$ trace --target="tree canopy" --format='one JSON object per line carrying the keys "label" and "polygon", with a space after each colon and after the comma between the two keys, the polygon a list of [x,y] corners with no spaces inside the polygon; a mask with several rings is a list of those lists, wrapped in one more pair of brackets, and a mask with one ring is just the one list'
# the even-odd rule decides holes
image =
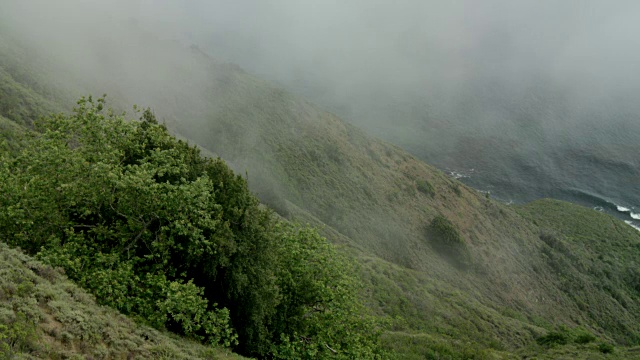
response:
{"label": "tree canopy", "polygon": [[149,109],[142,112],[139,120],[126,121],[125,116],[106,109],[105,99],[80,98],[73,113],[54,115],[43,119],[26,135],[21,151],[3,151],[0,157],[0,238],[62,268],[70,278],[93,293],[98,301],[159,328],[165,328],[209,343],[235,347],[240,353],[253,356],[283,358],[378,358],[383,355],[378,345],[379,328],[357,300],[358,282],[354,276],[355,266],[314,230],[282,222],[260,204],[248,189],[245,179],[233,173],[222,160],[202,157],[198,149],[172,136]]}

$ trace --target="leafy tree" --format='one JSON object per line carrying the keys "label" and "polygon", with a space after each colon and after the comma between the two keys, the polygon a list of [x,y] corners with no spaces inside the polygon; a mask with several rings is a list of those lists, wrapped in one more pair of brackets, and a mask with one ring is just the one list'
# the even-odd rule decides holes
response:
{"label": "leafy tree", "polygon": [[281,247],[283,263],[278,274],[278,282],[283,294],[283,300],[278,306],[274,321],[280,332],[280,342],[273,349],[276,358],[291,359],[313,359],[326,357],[348,359],[379,358],[383,355],[375,345],[380,334],[373,319],[363,315],[364,310],[355,298],[360,285],[349,275],[356,272],[354,265],[338,254],[333,247],[311,229],[292,229],[284,234]]}
{"label": "leafy tree", "polygon": [[248,192],[246,181],[232,172],[221,159],[202,158],[198,149],[172,137],[147,108],[138,121],[129,121],[105,108],[105,98],[94,100],[90,97],[81,99],[71,115],[54,115],[37,123],[34,131],[26,135],[23,149],[17,154],[4,152],[0,164],[0,236],[56,266],[62,267],[70,278],[94,293],[99,301],[157,327],[163,327],[203,341],[231,346],[247,355],[295,358],[341,357],[346,358],[370,358],[379,356],[376,327],[356,300],[356,280],[349,276],[349,262],[338,255],[330,244],[311,230],[282,224]]}

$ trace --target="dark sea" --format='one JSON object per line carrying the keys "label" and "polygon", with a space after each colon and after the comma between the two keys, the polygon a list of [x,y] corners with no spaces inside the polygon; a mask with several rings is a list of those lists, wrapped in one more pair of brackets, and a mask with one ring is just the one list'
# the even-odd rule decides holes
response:
{"label": "dark sea", "polygon": [[490,193],[491,197],[508,204],[520,204],[543,198],[553,198],[572,202],[616,217],[640,231],[640,119],[637,126],[629,126],[623,134],[606,127],[593,128],[589,135],[587,129],[581,129],[572,136],[552,136],[543,142],[534,137],[507,140],[499,135],[487,138],[469,136],[456,140],[456,150],[443,154],[428,154],[425,147],[414,146],[412,150],[426,161],[430,161],[451,176],[480,191]]}
{"label": "dark sea", "polygon": [[614,161],[604,162],[591,158],[590,154],[575,154],[570,151],[564,154],[560,153],[542,163],[531,159],[519,159],[512,161],[511,166],[488,164],[484,167],[462,167],[445,165],[441,168],[451,176],[482,192],[489,192],[492,197],[508,204],[521,204],[541,198],[554,198],[579,204],[617,217],[640,231],[640,200],[638,183],[640,176],[638,169],[626,163]]}
{"label": "dark sea", "polygon": [[552,198],[568,201],[615,216],[640,231],[640,101],[636,100],[633,91],[618,90],[589,97],[583,95],[581,86],[571,83],[569,89],[558,84],[553,78],[543,74],[526,80],[480,76],[470,79],[456,91],[439,90],[441,84],[426,83],[402,90],[382,86],[364,88],[356,84],[342,88],[334,86],[333,82],[303,78],[278,83],[373,135],[396,145],[481,192],[489,192],[491,197],[509,204],[521,204],[543,198]]}
{"label": "dark sea", "polygon": [[572,202],[619,218],[640,231],[640,103],[627,98],[577,102],[546,86],[512,95],[503,88],[494,94],[476,89],[461,95],[445,110],[436,102],[411,100],[386,112],[382,106],[377,113],[385,113],[386,119],[394,119],[396,126],[389,126],[389,120],[382,120],[377,125],[367,121],[359,124],[374,134],[404,148],[422,160],[437,167],[470,186],[508,204],[521,204],[543,198],[552,198]]}

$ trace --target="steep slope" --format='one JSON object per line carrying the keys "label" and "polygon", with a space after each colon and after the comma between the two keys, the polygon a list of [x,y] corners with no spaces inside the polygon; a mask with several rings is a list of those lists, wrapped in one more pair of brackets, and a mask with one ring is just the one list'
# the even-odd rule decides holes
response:
{"label": "steep slope", "polygon": [[[608,288],[592,286],[567,290],[567,282],[591,284],[602,277],[584,272],[581,266],[568,266],[562,271],[549,259],[550,247],[546,229],[560,231],[561,224],[536,220],[542,210],[534,206],[524,212],[489,199],[398,148],[375,139],[321,109],[233,66],[215,61],[195,47],[185,49],[176,43],[159,41],[145,34],[121,40],[136,59],[135,63],[112,63],[95,60],[95,68],[82,70],[98,74],[94,80],[68,69],[50,77],[72,74],[64,79],[69,89],[76,80],[78,90],[114,94],[116,106],[123,107],[123,99],[141,100],[154,108],[159,118],[177,133],[230,162],[239,171],[248,173],[248,182],[263,200],[287,218],[320,226],[332,241],[344,244],[361,265],[361,276],[369,285],[363,295],[374,312],[390,317],[391,329],[387,335],[388,345],[406,357],[411,355],[464,357],[473,354],[507,356],[509,352],[535,344],[535,340],[562,324],[572,328],[580,325],[603,340],[625,345],[638,344],[640,313],[636,310],[639,294],[625,290],[619,296],[628,306],[600,307],[600,302],[615,304],[618,281]],[[640,242],[638,234],[623,223],[612,220],[612,231],[619,231],[626,247],[602,246],[613,259]],[[18,84],[62,108],[69,106],[25,81]],[[566,218],[568,224],[587,216],[603,216],[584,210]],[[612,267],[608,271],[619,276],[627,269]],[[111,51],[119,50],[113,41],[103,45]],[[596,253],[575,255],[574,262]],[[114,79],[100,74],[117,74]]]}
{"label": "steep slope", "polygon": [[640,313],[640,269],[640,232],[610,216],[582,207],[555,200],[546,199],[533,202],[521,208],[520,212],[543,229],[540,238],[548,245],[543,248],[542,256],[562,280],[562,290],[573,299],[579,309],[586,313],[590,321],[613,327],[603,329],[608,333],[626,333],[630,336],[618,340],[626,339],[630,343],[640,342],[636,327],[636,314]]}
{"label": "steep slope", "polygon": [[[221,82],[211,84],[210,98],[214,109],[220,109],[198,123],[177,127],[183,134],[249,170],[249,181],[254,182],[259,193],[271,191],[312,214],[318,219],[351,240],[352,244],[370,254],[401,266],[390,278],[408,276],[415,285],[395,290],[398,297],[411,299],[403,316],[414,319],[414,323],[436,327],[449,322],[446,317],[454,313],[458,336],[471,332],[474,340],[489,344],[496,341],[507,347],[521,346],[539,335],[540,327],[530,327],[532,317],[542,319],[543,328],[557,322],[575,325],[587,323],[597,332],[605,333],[606,321],[593,323],[578,309],[574,299],[564,291],[564,282],[545,260],[546,243],[540,239],[541,229],[509,207],[491,200],[448,177],[397,148],[374,139],[310,104],[240,71],[230,71]],[[469,258],[463,265],[437,251],[437,237],[429,230],[431,221],[439,214],[450,220],[464,242]],[[634,343],[638,329],[622,328],[614,332],[616,338]],[[458,312],[442,292],[461,292],[463,300]],[[507,314],[514,311],[528,315],[528,325],[514,321]],[[496,310],[499,326],[491,316],[472,316],[475,312],[486,314]],[[380,270],[367,263],[369,274],[380,274]],[[392,307],[382,301],[379,306],[383,310]],[[635,236],[630,227],[626,236]],[[270,190],[265,184],[278,184]],[[579,272],[572,272],[569,276],[579,276]],[[422,290],[422,296],[414,296]],[[283,213],[291,212],[285,207]]]}
{"label": "steep slope", "polygon": [[54,269],[0,242],[0,358],[39,358],[43,359],[64,358],[91,358],[114,359],[130,358],[147,359],[169,358],[174,359],[241,359],[227,350],[209,347],[137,324],[113,310],[96,304],[95,298],[69,281],[58,269]]}
{"label": "steep slope", "polygon": [[70,278],[97,297],[100,304],[109,306],[159,329],[165,329],[210,344],[232,347],[241,354],[264,358],[340,358],[378,359],[381,354],[377,321],[369,316],[353,290],[359,288],[350,260],[314,231],[280,221],[251,194],[243,178],[233,173],[222,160],[201,157],[199,150],[173,137],[146,109],[140,120],[126,119],[104,108],[104,99],[81,98],[71,115],[60,114],[42,119],[24,138],[23,146],[18,153],[0,153],[0,237],[54,266],[61,267]]}

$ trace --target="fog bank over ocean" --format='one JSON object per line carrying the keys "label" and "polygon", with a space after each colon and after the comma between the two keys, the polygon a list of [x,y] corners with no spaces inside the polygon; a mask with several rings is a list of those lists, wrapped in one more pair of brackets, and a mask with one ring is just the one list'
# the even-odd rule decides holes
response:
{"label": "fog bank over ocean", "polygon": [[[632,1],[609,2],[597,1],[452,1],[403,1],[395,2],[357,0],[346,2],[276,1],[268,4],[246,1],[216,10],[209,33],[195,27],[188,37],[211,52],[260,75],[276,81],[376,135],[401,146],[453,175],[462,175],[461,180],[504,201],[517,203],[548,197],[564,199],[613,214],[639,227],[640,223],[632,214],[640,213],[640,104],[635,97],[640,91],[640,75],[634,67],[640,62],[640,26],[635,20],[640,4]],[[210,16],[205,12],[199,12],[201,19]],[[617,207],[626,207],[631,211],[619,211]]]}
{"label": "fog bank over ocean", "polygon": [[[237,63],[249,72],[269,79],[376,135],[400,146],[472,186],[506,202],[518,203],[548,197],[573,201],[617,216],[640,227],[640,101],[636,98],[640,91],[640,44],[637,1],[594,1],[511,0],[407,1],[359,0],[341,1],[285,0],[193,1],[147,0],[101,2],[96,0],[59,2],[6,0],[1,7],[0,20],[22,26],[35,39],[48,44],[59,44],[58,39],[83,38],[82,27],[92,31],[102,29],[102,36],[109,36],[109,30],[122,31],[121,23],[132,24],[160,38],[196,46],[220,60]],[[103,53],[113,61],[117,53],[103,48]],[[86,43],[100,47],[100,37]],[[27,12],[32,23],[20,21]],[[72,57],[77,60],[86,55],[79,52]]]}

